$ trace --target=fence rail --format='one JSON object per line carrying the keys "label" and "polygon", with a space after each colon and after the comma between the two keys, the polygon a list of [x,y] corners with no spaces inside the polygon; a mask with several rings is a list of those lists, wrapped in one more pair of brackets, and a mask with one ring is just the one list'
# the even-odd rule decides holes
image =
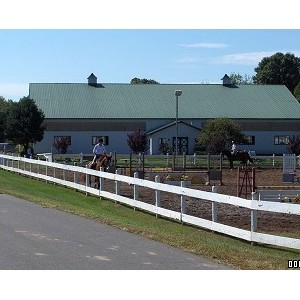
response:
{"label": "fence rail", "polygon": [[[135,177],[130,177],[119,174],[117,169],[115,174],[102,171],[97,171],[77,166],[5,155],[0,154],[0,166],[2,169],[37,178],[72,188],[85,193],[101,197],[107,198],[114,201],[126,204],[132,207],[150,212],[154,214],[177,220],[181,222],[201,227],[248,241],[252,243],[261,243],[290,248],[296,249],[300,249],[300,239],[278,236],[257,232],[257,211],[264,211],[289,214],[300,215],[300,205],[289,203],[280,203],[264,201],[259,200],[256,193],[252,193],[252,200],[248,200],[238,197],[192,189],[184,187],[184,182],[181,183],[182,186],[174,186],[162,183],[136,178],[139,173],[135,173]],[[222,203],[242,207],[251,210],[251,231],[222,224],[217,222],[217,203]],[[210,201],[212,205],[212,221],[190,215],[186,213],[185,197],[192,197],[200,201]],[[164,208],[160,206],[160,191],[171,193],[180,196],[181,200],[181,208],[179,212]],[[139,187],[144,187],[155,191],[155,205],[139,201]],[[120,195],[120,183],[125,183],[133,185],[134,193],[133,199]],[[100,189],[95,189],[89,185],[89,176],[100,176]],[[105,190],[103,179],[111,180],[115,182],[115,190],[113,193]],[[85,184],[78,183],[78,173],[85,174],[86,178]],[[65,177],[66,172],[73,172],[74,176],[74,181],[67,180]],[[55,176],[57,168],[61,170],[63,174],[63,178],[59,178]],[[51,177],[48,172],[51,167],[54,171]],[[44,168],[44,173],[41,172],[41,168]]]}
{"label": "fence rail", "polygon": [[[176,162],[176,168],[198,169],[201,168],[207,169],[209,163],[208,161],[210,158],[211,167],[217,167],[219,164],[220,155],[206,155],[194,154],[192,155],[178,155]],[[65,154],[51,153],[39,153],[35,155],[41,159],[49,161],[61,160],[75,160],[82,164],[88,159],[92,159],[93,155],[92,153],[69,153]],[[144,160],[145,168],[155,169],[156,168],[172,168],[174,163],[173,155],[169,154],[161,155],[145,155]],[[253,155],[254,165],[261,168],[283,168],[284,163],[282,155],[276,155]],[[130,158],[130,155],[122,154],[115,154],[115,158],[117,159],[117,165],[120,167],[128,167]],[[300,155],[295,157],[295,167],[300,168]],[[223,161],[223,167],[229,167],[229,163],[226,157]],[[138,164],[140,160],[136,154],[133,159],[134,164]],[[10,154],[14,156],[18,156],[18,154],[8,153],[7,152],[3,154]]]}

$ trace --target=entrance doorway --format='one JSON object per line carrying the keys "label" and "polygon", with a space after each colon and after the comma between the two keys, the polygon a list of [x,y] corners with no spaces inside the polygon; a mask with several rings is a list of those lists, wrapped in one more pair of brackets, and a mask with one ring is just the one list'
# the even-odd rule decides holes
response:
{"label": "entrance doorway", "polygon": [[[185,154],[188,154],[188,137],[178,137],[178,141],[177,146],[178,154],[181,155],[185,152]],[[173,152],[176,153],[176,137],[173,137]]]}

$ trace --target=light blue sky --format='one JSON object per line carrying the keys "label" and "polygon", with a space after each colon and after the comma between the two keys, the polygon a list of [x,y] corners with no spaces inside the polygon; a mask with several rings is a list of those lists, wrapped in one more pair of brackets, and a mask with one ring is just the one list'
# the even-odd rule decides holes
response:
{"label": "light blue sky", "polygon": [[[186,23],[179,20],[178,26],[163,26],[166,22],[153,23],[164,29],[138,29],[133,26],[126,26],[132,29],[106,29],[102,22],[99,27],[96,22],[93,30],[89,24],[88,29],[48,29],[58,27],[51,24],[45,27],[42,21],[38,20],[41,24],[40,28],[34,23],[21,22],[19,26],[5,26],[0,29],[0,95],[10,99],[16,100],[28,94],[29,82],[86,82],[88,76],[93,72],[98,78],[98,82],[109,83],[113,82],[122,83],[129,83],[131,79],[135,77],[153,79],[161,83],[220,83],[224,74],[237,73],[251,75],[255,74],[254,69],[262,58],[278,52],[290,52],[300,57],[300,29],[218,29],[224,27],[221,19],[217,29],[205,29],[195,23],[195,29],[176,29],[189,22],[189,17],[185,15]],[[78,21],[78,28],[85,28],[84,23]],[[143,23],[139,20],[140,28],[148,28]],[[117,24],[116,28],[122,28],[122,22]],[[252,28],[251,22],[246,26],[239,26]],[[170,11],[170,7],[164,7],[166,11]],[[209,24],[207,28],[214,28]],[[190,16],[193,17],[193,8]],[[23,27],[27,29],[14,29]]]}
{"label": "light blue sky", "polygon": [[1,68],[0,79],[0,95],[16,100],[28,94],[28,83],[33,82],[86,82],[86,78],[93,72],[98,78],[100,82],[107,83],[111,82],[128,83],[135,77],[153,79],[161,83],[219,83],[224,74],[237,73],[251,75],[255,74],[254,69],[262,58],[278,52],[291,52],[300,57],[300,30],[181,30],[51,30],[3,30],[0,33],[1,46],[0,51]]}

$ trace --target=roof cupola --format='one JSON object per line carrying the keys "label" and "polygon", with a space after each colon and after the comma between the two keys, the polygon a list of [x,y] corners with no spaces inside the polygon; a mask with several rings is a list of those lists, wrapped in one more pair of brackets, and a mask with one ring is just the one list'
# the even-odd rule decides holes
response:
{"label": "roof cupola", "polygon": [[95,86],[96,88],[97,84],[97,78],[92,72],[91,75],[87,78],[88,80],[88,85],[93,86]]}
{"label": "roof cupola", "polygon": [[223,80],[223,86],[230,86],[231,84],[231,79],[230,78],[226,73],[223,78],[220,80]]}

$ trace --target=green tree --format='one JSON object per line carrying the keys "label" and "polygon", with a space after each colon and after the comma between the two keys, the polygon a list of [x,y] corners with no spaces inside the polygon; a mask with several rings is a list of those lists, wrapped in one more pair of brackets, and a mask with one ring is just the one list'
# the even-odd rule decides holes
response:
{"label": "green tree", "polygon": [[10,107],[7,113],[6,124],[5,131],[7,139],[16,144],[22,145],[23,147],[22,155],[26,154],[30,144],[40,141],[43,139],[45,127],[43,126],[43,122],[45,117],[43,112],[37,107],[34,101],[28,97],[22,97],[19,102],[13,102]]}
{"label": "green tree", "polygon": [[158,84],[160,83],[152,79],[141,79],[136,77],[132,79],[130,83],[133,84]]}
{"label": "green tree", "polygon": [[59,136],[58,138],[57,136],[53,142],[53,146],[57,151],[58,153],[62,154],[66,154],[69,146],[70,145],[70,141],[68,137],[66,136]]}
{"label": "green tree", "polygon": [[127,143],[133,153],[141,153],[145,152],[148,148],[148,144],[146,134],[139,129],[129,134],[127,134]]}
{"label": "green tree", "polygon": [[300,83],[295,87],[294,91],[294,95],[299,102],[300,102]]}
{"label": "green tree", "polygon": [[7,110],[12,102],[12,100],[7,100],[2,96],[0,96],[0,111],[4,111]]}
{"label": "green tree", "polygon": [[264,57],[255,69],[256,74],[253,79],[255,84],[283,84],[293,93],[295,88],[300,80],[300,72],[299,74],[300,66],[300,58],[295,56],[294,54],[288,53],[284,54],[279,52],[269,57]]}
{"label": "green tree", "polygon": [[296,155],[296,156],[300,155],[300,136],[291,136],[289,140],[289,144],[287,146],[288,151]]}
{"label": "green tree", "polygon": [[235,85],[244,84],[253,84],[253,76],[252,76],[245,74],[244,77],[238,73],[231,73],[229,77],[231,81],[232,84],[237,84]]}
{"label": "green tree", "polygon": [[0,96],[0,142],[4,142],[5,140],[5,136],[6,118],[7,112],[12,102],[13,101],[9,100],[7,101],[4,97]]}
{"label": "green tree", "polygon": [[198,144],[201,145],[206,146],[208,152],[214,154],[219,154],[222,149],[226,148],[227,144],[231,143],[231,141],[235,141],[235,143],[240,143],[244,141],[244,135],[242,134],[240,125],[230,119],[224,118],[219,118],[208,121],[207,123],[203,128],[198,138]]}

